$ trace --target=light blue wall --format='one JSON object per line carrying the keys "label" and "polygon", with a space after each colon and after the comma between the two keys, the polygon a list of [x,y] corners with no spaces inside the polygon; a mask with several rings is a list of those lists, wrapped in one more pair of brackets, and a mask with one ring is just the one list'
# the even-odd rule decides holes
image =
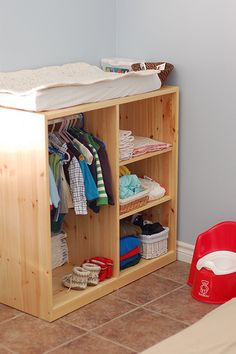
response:
{"label": "light blue wall", "polygon": [[170,83],[179,85],[181,92],[180,119],[180,149],[179,182],[179,225],[178,236],[181,241],[193,244],[197,234],[220,221],[229,219],[236,220],[236,114],[235,103],[236,97],[235,90],[236,68],[236,30],[235,24],[236,4],[234,0],[223,1],[219,0],[163,0],[116,0],[116,6],[117,26],[116,31],[116,52],[117,56],[134,57],[140,57],[170,61],[175,65],[175,72],[171,74]]}
{"label": "light blue wall", "polygon": [[99,0],[0,0],[0,71],[9,71],[77,61],[86,61],[93,64],[98,64],[101,57],[111,56],[140,57],[170,61],[175,65],[175,71],[171,75],[169,83],[180,85],[181,92],[180,121],[179,227],[179,240],[193,244],[197,234],[217,222],[227,219],[236,219],[236,123],[235,103],[236,53],[236,35],[235,24],[236,2],[232,0],[223,1],[219,0],[164,0]]}
{"label": "light blue wall", "polygon": [[10,71],[22,69],[39,67],[49,65],[54,65],[78,61],[86,61],[92,64],[98,64],[101,57],[114,56],[115,52],[115,1],[107,0],[0,0],[0,71]]}

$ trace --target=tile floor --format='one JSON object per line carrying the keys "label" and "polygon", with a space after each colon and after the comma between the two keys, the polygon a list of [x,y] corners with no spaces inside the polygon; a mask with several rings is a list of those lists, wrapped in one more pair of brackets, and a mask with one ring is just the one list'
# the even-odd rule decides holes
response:
{"label": "tile floor", "polygon": [[18,353],[23,354],[40,354],[44,353],[59,354],[90,354],[94,353],[125,354],[139,353],[145,349],[187,327],[215,308],[216,306],[197,302],[190,297],[190,289],[186,284],[189,268],[187,263],[177,261],[104,297],[52,323],[48,323],[0,304],[0,354]]}

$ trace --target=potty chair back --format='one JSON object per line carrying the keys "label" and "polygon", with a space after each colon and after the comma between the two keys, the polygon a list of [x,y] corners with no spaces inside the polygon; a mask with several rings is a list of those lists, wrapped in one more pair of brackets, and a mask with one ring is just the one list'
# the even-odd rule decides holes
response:
{"label": "potty chair back", "polygon": [[232,221],[225,221],[220,223],[219,223],[209,229],[198,236],[196,241],[188,280],[188,284],[192,287],[196,268],[196,266],[199,259],[212,252],[221,251],[227,251],[236,252],[236,222]]}

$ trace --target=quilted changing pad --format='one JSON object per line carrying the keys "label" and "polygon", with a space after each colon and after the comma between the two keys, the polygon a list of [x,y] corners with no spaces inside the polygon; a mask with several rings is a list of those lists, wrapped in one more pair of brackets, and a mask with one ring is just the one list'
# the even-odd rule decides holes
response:
{"label": "quilted changing pad", "polygon": [[40,111],[58,109],[85,103],[93,102],[142,93],[158,89],[161,87],[161,82],[155,70],[151,70],[125,73],[125,74],[105,72],[99,68],[85,63],[73,63],[60,66],[52,66],[31,70],[24,70],[13,72],[0,72],[0,106],[9,107],[33,111]]}

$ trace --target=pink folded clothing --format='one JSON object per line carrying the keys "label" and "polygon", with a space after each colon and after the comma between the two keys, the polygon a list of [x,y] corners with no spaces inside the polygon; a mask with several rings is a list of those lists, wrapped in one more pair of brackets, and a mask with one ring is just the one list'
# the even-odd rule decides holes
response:
{"label": "pink folded clothing", "polygon": [[171,147],[171,144],[162,142],[146,137],[134,136],[134,139],[133,144],[134,142],[133,156],[138,156],[144,154],[148,152],[153,152],[165,149]]}
{"label": "pink folded clothing", "polygon": [[131,131],[129,130],[119,130],[119,150],[120,160],[124,160],[129,159],[132,157],[133,149],[134,146],[133,143],[134,138]]}

